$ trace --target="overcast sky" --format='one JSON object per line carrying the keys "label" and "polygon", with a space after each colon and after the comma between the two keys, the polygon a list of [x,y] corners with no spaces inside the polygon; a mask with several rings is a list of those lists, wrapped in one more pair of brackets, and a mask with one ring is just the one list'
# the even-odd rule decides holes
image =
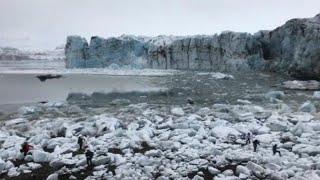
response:
{"label": "overcast sky", "polygon": [[64,43],[67,35],[72,35],[76,34],[88,38],[93,35],[97,35],[105,37],[116,36],[123,34],[128,34],[154,36],[162,34],[169,35],[179,35],[212,34],[227,30],[246,32],[254,33],[262,29],[272,29],[283,24],[287,20],[292,18],[311,17],[320,13],[320,0],[0,0],[0,46],[11,45],[9,41],[15,41],[21,43],[25,41],[31,42],[35,46],[42,46],[46,48],[51,48]]}

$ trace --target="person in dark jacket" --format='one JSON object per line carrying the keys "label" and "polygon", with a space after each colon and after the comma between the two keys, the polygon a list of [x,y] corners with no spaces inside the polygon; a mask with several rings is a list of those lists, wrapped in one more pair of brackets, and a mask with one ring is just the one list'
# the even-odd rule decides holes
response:
{"label": "person in dark jacket", "polygon": [[83,144],[83,140],[82,136],[79,136],[78,139],[79,150],[82,150]]}
{"label": "person in dark jacket", "polygon": [[88,149],[87,148],[85,155],[86,155],[87,163],[88,167],[92,166],[92,159],[94,155],[94,153]]}
{"label": "person in dark jacket", "polygon": [[26,156],[29,151],[33,149],[33,146],[29,145],[28,142],[24,142],[21,146],[21,148],[20,152],[24,153],[24,156]]}
{"label": "person in dark jacket", "polygon": [[246,138],[246,145],[251,143],[251,136],[250,132],[248,132]]}
{"label": "person in dark jacket", "polygon": [[276,155],[276,153],[279,153],[280,158],[281,156],[281,152],[277,149],[277,147],[278,149],[277,144],[274,144],[272,148],[273,150],[273,155]]}
{"label": "person in dark jacket", "polygon": [[256,139],[253,141],[253,144],[254,152],[256,152],[258,144],[259,145],[260,145],[260,141]]}

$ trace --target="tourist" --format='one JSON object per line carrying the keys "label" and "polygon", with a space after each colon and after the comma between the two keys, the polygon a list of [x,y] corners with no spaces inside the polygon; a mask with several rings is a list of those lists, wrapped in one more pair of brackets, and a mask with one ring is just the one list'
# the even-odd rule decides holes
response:
{"label": "tourist", "polygon": [[83,140],[82,136],[79,136],[78,139],[79,150],[82,150],[83,144]]}
{"label": "tourist", "polygon": [[22,147],[20,151],[21,152],[25,153],[24,154],[25,157],[27,155],[29,151],[33,149],[33,146],[29,145],[28,142],[24,142],[21,146]]}
{"label": "tourist", "polygon": [[92,166],[92,160],[94,153],[93,152],[89,150],[89,149],[88,147],[85,154],[86,158],[88,167]]}
{"label": "tourist", "polygon": [[274,156],[277,152],[281,158],[281,152],[277,149],[278,148],[277,145],[278,144],[274,144],[272,148],[273,152],[273,154]]}
{"label": "tourist", "polygon": [[254,152],[256,152],[258,144],[259,145],[260,145],[260,141],[256,139],[253,141]]}
{"label": "tourist", "polygon": [[250,132],[248,132],[246,138],[246,145],[251,143],[251,136]]}

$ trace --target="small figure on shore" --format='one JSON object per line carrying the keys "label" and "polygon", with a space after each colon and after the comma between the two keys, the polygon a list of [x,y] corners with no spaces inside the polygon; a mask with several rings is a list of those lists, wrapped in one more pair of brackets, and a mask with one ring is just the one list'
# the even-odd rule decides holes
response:
{"label": "small figure on shore", "polygon": [[277,144],[274,144],[272,148],[273,152],[273,155],[276,155],[277,152],[281,158],[281,152],[277,149],[277,147],[278,149]]}
{"label": "small figure on shore", "polygon": [[92,159],[94,155],[94,153],[93,152],[89,150],[89,149],[88,147],[85,153],[86,158],[88,167],[91,167],[92,165]]}
{"label": "small figure on shore", "polygon": [[251,136],[250,132],[248,132],[246,138],[246,145],[251,143]]}
{"label": "small figure on shore", "polygon": [[260,145],[260,141],[256,139],[253,141],[254,152],[256,152],[258,144],[259,145]]}
{"label": "small figure on shore", "polygon": [[21,148],[20,152],[25,154],[23,155],[26,156],[29,151],[33,149],[33,146],[29,145],[28,142],[24,142],[21,146]]}
{"label": "small figure on shore", "polygon": [[82,150],[83,144],[83,140],[84,140],[81,135],[80,137],[79,135],[78,140],[79,150]]}

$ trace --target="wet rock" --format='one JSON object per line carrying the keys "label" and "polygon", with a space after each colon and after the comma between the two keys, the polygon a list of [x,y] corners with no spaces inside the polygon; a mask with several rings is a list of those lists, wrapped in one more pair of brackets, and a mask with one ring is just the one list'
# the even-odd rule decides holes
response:
{"label": "wet rock", "polygon": [[299,111],[311,113],[315,113],[317,111],[315,105],[310,101],[306,101],[305,103],[300,106]]}

